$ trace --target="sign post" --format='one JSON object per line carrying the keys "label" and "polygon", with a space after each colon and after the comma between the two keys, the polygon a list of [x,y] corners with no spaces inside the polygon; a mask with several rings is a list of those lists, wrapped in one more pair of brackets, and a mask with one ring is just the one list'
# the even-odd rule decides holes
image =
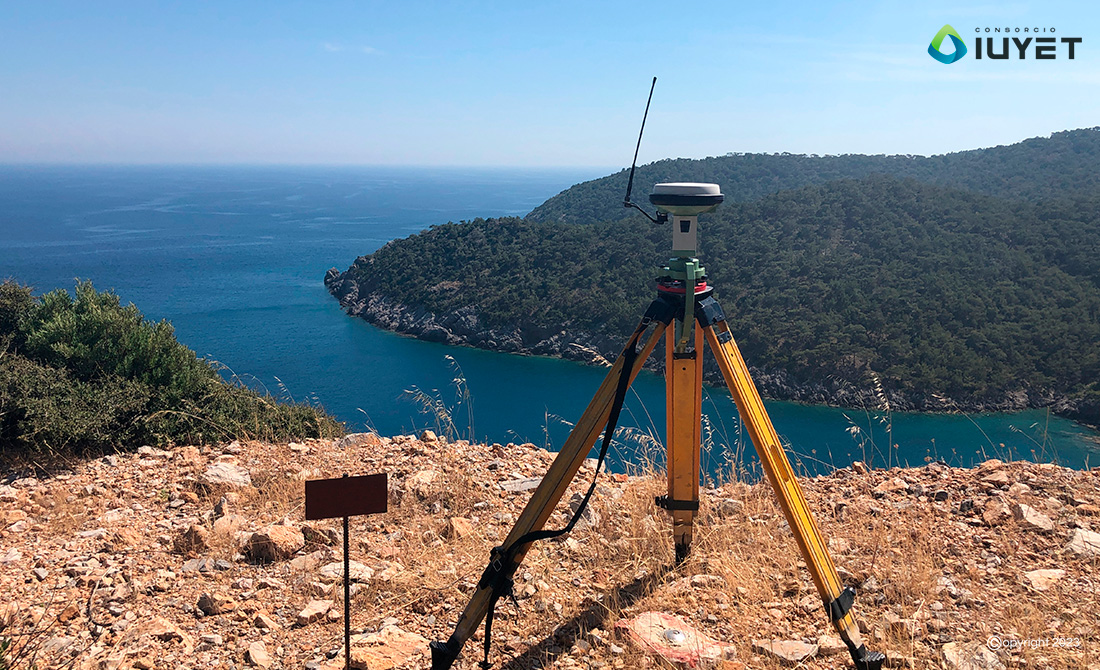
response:
{"label": "sign post", "polygon": [[387,477],[386,473],[352,477],[345,473],[341,478],[305,481],[305,519],[313,520],[342,517],[343,525],[344,638],[346,670],[350,670],[350,561],[349,520],[350,516],[387,512]]}

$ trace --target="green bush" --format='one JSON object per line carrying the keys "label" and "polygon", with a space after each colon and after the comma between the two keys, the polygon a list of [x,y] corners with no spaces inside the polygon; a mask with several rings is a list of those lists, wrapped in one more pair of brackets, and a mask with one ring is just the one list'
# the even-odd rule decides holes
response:
{"label": "green bush", "polygon": [[60,289],[35,299],[28,288],[9,280],[0,285],[0,450],[11,452],[85,453],[136,447],[142,444],[200,443],[236,439],[295,439],[341,435],[342,425],[315,406],[283,403],[221,379],[215,368],[176,340],[170,323],[146,321],[134,305],[122,306],[116,294],[96,291],[89,281],[77,284],[75,297]]}

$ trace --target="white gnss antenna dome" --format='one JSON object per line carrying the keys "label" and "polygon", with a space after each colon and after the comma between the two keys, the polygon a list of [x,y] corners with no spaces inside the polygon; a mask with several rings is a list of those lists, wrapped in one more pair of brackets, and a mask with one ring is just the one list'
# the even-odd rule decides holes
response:
{"label": "white gnss antenna dome", "polygon": [[650,202],[658,208],[658,215],[654,217],[630,200],[639,149],[657,77],[653,77],[652,83],[629,176],[626,194],[623,203],[624,207],[636,209],[655,223],[667,223],[670,215],[675,217],[673,228],[673,254],[679,257],[691,257],[696,253],[697,243],[697,218],[699,214],[713,211],[724,199],[718,184],[708,183],[678,182],[657,183],[649,197]]}

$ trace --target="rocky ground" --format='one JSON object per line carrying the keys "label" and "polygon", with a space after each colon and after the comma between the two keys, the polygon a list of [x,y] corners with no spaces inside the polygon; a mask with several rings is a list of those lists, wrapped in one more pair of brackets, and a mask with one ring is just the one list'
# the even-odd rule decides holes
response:
{"label": "rocky ground", "polygon": [[[356,435],[337,442],[227,444],[218,448],[143,449],[71,465],[67,472],[10,474],[0,485],[0,647],[0,668],[343,668],[340,521],[304,522],[304,480],[385,471],[389,477],[389,512],[354,519],[351,525],[353,665],[366,668],[427,667],[426,640],[448,637],[494,546],[505,536],[553,456],[530,445],[474,445],[425,437]],[[1100,533],[1100,474],[1022,462],[989,461],[971,471],[932,463],[921,468],[868,471],[861,463],[802,483],[844,580],[861,588],[855,609],[871,648],[887,651],[893,668],[1100,668]],[[497,668],[573,667],[650,668],[709,665],[732,669],[795,666],[817,669],[851,667],[829,628],[796,547],[766,485],[733,482],[704,492],[692,556],[673,568],[667,514],[652,504],[664,485],[660,475],[603,475],[589,512],[568,539],[537,544],[516,575],[517,604],[502,600],[494,626],[493,659]],[[549,524],[560,527],[593,471],[587,465]],[[645,633],[680,628],[687,642],[667,645],[660,656]],[[481,652],[479,631],[455,667],[475,668]]]}

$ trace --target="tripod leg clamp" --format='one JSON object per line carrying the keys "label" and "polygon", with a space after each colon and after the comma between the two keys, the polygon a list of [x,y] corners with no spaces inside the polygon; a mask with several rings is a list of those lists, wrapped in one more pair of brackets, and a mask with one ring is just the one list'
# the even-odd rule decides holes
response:
{"label": "tripod leg clamp", "polygon": [[655,504],[660,507],[669,511],[697,511],[701,508],[698,500],[690,501],[672,500],[666,495],[655,497]]}
{"label": "tripod leg clamp", "polygon": [[850,586],[844,589],[837,598],[828,604],[827,611],[831,621],[835,622],[843,618],[847,615],[853,605],[856,593],[855,589]]}

